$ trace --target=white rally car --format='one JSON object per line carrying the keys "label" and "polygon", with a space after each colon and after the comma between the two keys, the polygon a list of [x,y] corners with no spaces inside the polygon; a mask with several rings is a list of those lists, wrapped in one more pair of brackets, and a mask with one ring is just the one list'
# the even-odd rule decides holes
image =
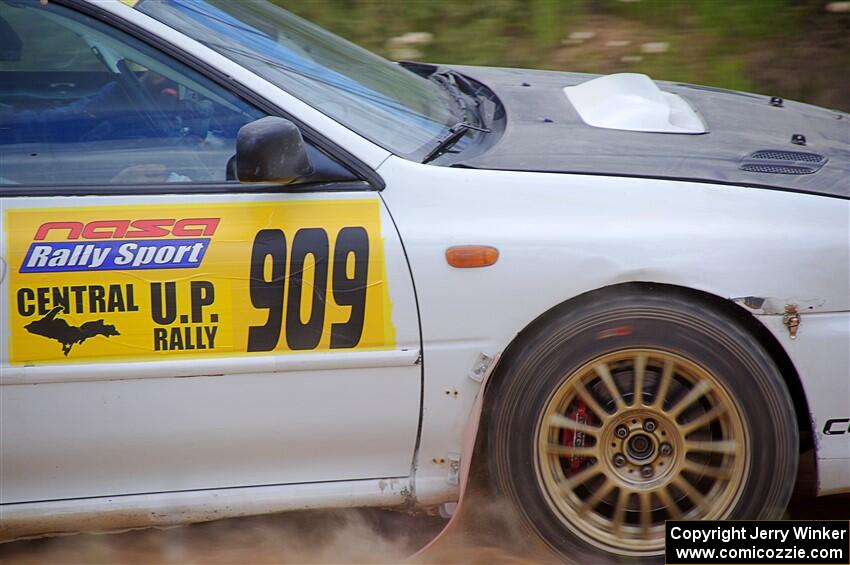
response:
{"label": "white rally car", "polygon": [[585,550],[640,557],[662,552],[665,519],[778,518],[789,500],[801,448],[815,447],[819,494],[850,491],[850,115],[781,99],[648,79],[642,75],[589,76],[568,73],[390,63],[267,3],[214,0],[0,0],[0,329],[0,534],[5,539],[51,533],[174,524],[303,508],[358,506],[434,507],[460,499],[478,438],[477,461],[530,529],[562,556]]}

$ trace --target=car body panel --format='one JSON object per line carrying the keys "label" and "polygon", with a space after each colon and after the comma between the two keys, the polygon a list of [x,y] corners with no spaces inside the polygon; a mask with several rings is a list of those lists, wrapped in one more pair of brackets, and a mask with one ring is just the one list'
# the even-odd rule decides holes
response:
{"label": "car body panel", "polygon": [[[198,213],[198,197],[185,195],[1,198],[3,255],[12,266],[2,283],[2,388],[0,413],[3,454],[0,464],[3,503],[346,479],[366,479],[409,475],[419,420],[420,369],[418,320],[410,275],[396,231],[377,193],[371,191],[278,195],[246,193],[203,197],[204,216],[215,216],[219,222],[200,264],[194,268],[159,268],[62,271],[60,266],[45,266],[46,272],[19,272],[32,261],[33,233],[59,218],[88,225],[92,219],[174,217]],[[285,230],[291,270],[295,235],[300,228],[321,228],[337,246],[343,224],[365,222],[370,232],[368,299],[361,339],[356,346],[328,347],[349,313],[324,305],[322,339],[311,349],[293,351],[290,332],[269,351],[246,352],[244,342],[270,319],[271,309],[247,308],[256,294],[249,287],[250,265],[257,249],[257,235],[267,226]],[[33,332],[33,323],[43,323],[58,302],[51,290],[75,287],[90,289],[53,319],[77,328],[100,321],[117,331],[70,342],[66,356],[58,338]],[[156,321],[164,309],[153,306],[155,286],[173,284],[178,319]],[[44,244],[103,247],[114,240],[76,240],[72,230],[61,228],[44,235]],[[190,285],[205,284],[217,294],[200,313],[201,324],[193,323]],[[94,288],[122,291],[121,303],[104,311],[89,299]],[[216,341],[203,350],[189,348],[197,327],[217,331]],[[158,350],[157,333],[169,332],[167,344],[181,343],[175,350]],[[317,303],[306,306],[302,295],[299,317],[311,321]],[[167,246],[182,240],[159,237],[144,240],[145,245]],[[305,261],[303,288],[312,288],[307,272],[314,270]],[[371,209],[372,221],[355,212],[356,208]],[[369,451],[361,445],[381,437]],[[281,319],[289,326],[288,306]],[[133,288],[135,312],[128,297]],[[286,303],[293,297],[290,283]]]}
{"label": "car body panel", "polygon": [[408,479],[385,479],[298,484],[160,493],[104,498],[77,499],[3,505],[0,509],[0,541],[48,533],[54,534],[77,531],[118,530],[143,527],[166,527],[189,523],[296,510],[332,509],[369,506],[397,507],[410,500],[411,486]]}
{"label": "car body panel", "polygon": [[[681,96],[705,121],[709,134],[694,135],[605,129],[585,124],[564,93],[564,88],[592,80],[594,75],[560,72],[470,67],[452,67],[487,85],[504,104],[508,120],[506,131],[491,150],[465,160],[461,155],[457,163],[474,168],[647,177],[752,185],[850,198],[850,182],[846,179],[850,168],[850,114],[783,100],[781,106],[770,105],[771,97],[662,81],[656,83],[661,90]],[[744,165],[760,171],[767,165],[812,166],[813,174],[783,174],[741,170]],[[760,159],[749,158],[756,152],[765,152]],[[802,135],[804,139],[793,144],[794,135]],[[819,157],[823,162],[798,160]],[[620,98],[627,100],[627,90]]]}
{"label": "car body panel", "polygon": [[[850,286],[850,201],[750,188],[658,180],[595,176],[433,168],[390,157],[379,171],[389,183],[383,195],[399,226],[417,286],[425,355],[425,394],[418,474],[445,475],[444,465],[433,463],[448,453],[462,451],[460,436],[480,384],[469,376],[481,352],[493,357],[503,351],[519,332],[545,311],[583,293],[620,283],[637,281],[677,285],[728,299],[747,296],[776,297],[781,304],[804,304],[799,337],[793,341],[782,322],[783,311],[758,312],[797,366],[815,426],[850,411],[850,360],[846,354],[850,331],[847,290]],[[500,250],[499,262],[486,269],[453,269],[445,262],[445,248],[463,244],[492,245]],[[850,440],[825,436],[816,429],[818,456],[850,459]],[[812,319],[812,335],[802,336]],[[396,179],[405,179],[403,189],[397,189]],[[446,390],[458,390],[458,396],[444,394]]]}
{"label": "car body panel", "polygon": [[[850,425],[850,384],[850,355],[850,313],[844,312],[802,315],[806,327],[801,326],[796,340],[790,338],[782,316],[758,316],[759,320],[772,332],[792,361],[800,377],[810,410],[811,429],[813,433],[818,469],[818,493],[822,495],[850,491],[850,433],[830,433],[829,421],[846,419]],[[842,428],[850,432],[848,424]]]}

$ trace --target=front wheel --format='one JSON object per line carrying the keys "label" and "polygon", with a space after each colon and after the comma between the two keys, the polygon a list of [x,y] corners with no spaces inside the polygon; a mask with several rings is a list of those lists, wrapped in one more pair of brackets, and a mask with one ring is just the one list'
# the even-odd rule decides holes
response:
{"label": "front wheel", "polygon": [[489,432],[491,467],[497,483],[530,528],[555,551],[567,557],[590,550],[619,556],[649,557],[663,552],[665,519],[764,519],[780,517],[790,496],[796,474],[798,441],[793,406],[780,372],[757,340],[733,319],[683,295],[660,296],[639,291],[606,294],[604,302],[588,298],[550,317],[510,360],[494,390],[487,395],[491,403]]}

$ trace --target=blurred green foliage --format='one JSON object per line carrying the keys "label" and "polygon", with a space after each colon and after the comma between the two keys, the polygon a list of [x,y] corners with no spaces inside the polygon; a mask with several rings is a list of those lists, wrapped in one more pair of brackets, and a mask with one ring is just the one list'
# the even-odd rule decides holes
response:
{"label": "blurred green foliage", "polygon": [[[599,73],[644,72],[658,79],[684,81],[779,95],[850,110],[850,13],[827,9],[828,0],[310,0],[303,2],[273,0],[284,7],[360,45],[389,58],[460,64],[529,67]],[[392,39],[411,32],[429,32],[434,40],[400,49]],[[665,44],[652,50],[646,43]]]}

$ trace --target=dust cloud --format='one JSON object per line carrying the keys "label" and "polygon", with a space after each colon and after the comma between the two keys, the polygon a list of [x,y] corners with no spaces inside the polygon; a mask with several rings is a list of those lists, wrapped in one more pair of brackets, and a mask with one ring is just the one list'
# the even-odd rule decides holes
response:
{"label": "dust cloud", "polygon": [[[86,534],[39,539],[0,544],[0,563],[31,564],[165,564],[188,563],[222,564],[239,563],[263,564],[270,563],[411,563],[417,565],[456,564],[522,564],[558,562],[548,549],[526,532],[507,502],[496,497],[484,488],[473,486],[451,527],[444,535],[437,537],[448,522],[438,516],[374,509],[294,512],[265,516],[232,519],[165,529],[147,529],[114,534]],[[802,457],[797,484],[786,519],[849,519],[850,493],[814,499],[815,480],[813,456],[810,452]],[[601,563],[599,556],[574,556],[577,563]]]}
{"label": "dust cloud", "polygon": [[549,554],[524,532],[514,519],[506,502],[495,500],[482,493],[471,493],[461,514],[446,535],[436,539],[448,522],[439,516],[413,515],[391,510],[370,509],[292,512],[265,516],[229,519],[181,527],[137,530],[120,533],[70,535],[0,544],[0,562],[22,564],[101,564],[254,563],[410,563],[418,565],[453,563],[486,564],[517,564],[553,562]]}
{"label": "dust cloud", "polygon": [[122,563],[130,564],[223,563],[408,563],[423,565],[452,563],[485,564],[524,564],[554,562],[550,553],[530,536],[516,520],[507,502],[495,498],[483,491],[472,491],[462,507],[461,513],[444,536],[438,536],[448,523],[445,519],[431,515],[413,515],[391,510],[371,509],[292,512],[265,516],[229,519],[181,527],[137,530],[120,533],[70,535],[0,544],[0,562],[21,564]]}
{"label": "dust cloud", "polygon": [[61,536],[0,545],[0,562],[23,564],[32,563],[123,563],[127,564],[226,563],[398,563],[403,561],[435,535],[444,521],[438,518],[414,521],[413,517],[395,512],[364,509],[356,510],[291,512],[264,516],[229,519],[180,527],[145,529],[113,534]]}
{"label": "dust cloud", "polygon": [[460,509],[460,513],[448,530],[410,558],[408,562],[420,565],[431,565],[457,563],[480,565],[499,564],[519,564],[558,563],[551,552],[529,532],[520,522],[509,502],[495,496],[487,489],[473,485]]}

